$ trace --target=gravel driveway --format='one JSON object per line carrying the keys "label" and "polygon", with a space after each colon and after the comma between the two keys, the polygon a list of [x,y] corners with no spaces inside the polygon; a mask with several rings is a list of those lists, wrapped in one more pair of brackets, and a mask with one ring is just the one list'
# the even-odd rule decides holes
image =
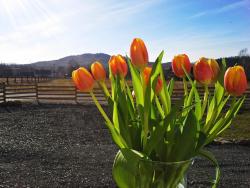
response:
{"label": "gravel driveway", "polygon": [[[115,187],[111,174],[112,163],[117,150],[116,146],[111,141],[108,131],[105,127],[102,119],[95,107],[91,105],[82,106],[78,105],[36,105],[29,104],[21,106],[4,108],[0,106],[0,187]],[[224,145],[210,145],[208,149],[214,152],[220,164],[222,171],[222,178],[219,187],[233,188],[245,188],[250,187],[250,146],[244,145],[226,144]],[[190,187],[209,187],[209,181],[212,177],[214,172],[213,166],[208,162],[198,158],[190,171],[188,177]]]}

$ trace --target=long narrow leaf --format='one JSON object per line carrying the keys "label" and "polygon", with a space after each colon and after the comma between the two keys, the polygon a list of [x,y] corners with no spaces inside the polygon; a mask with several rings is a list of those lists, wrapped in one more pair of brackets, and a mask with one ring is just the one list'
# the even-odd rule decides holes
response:
{"label": "long narrow leaf", "polygon": [[216,169],[215,181],[214,179],[212,182],[212,188],[216,188],[220,179],[220,168],[218,163],[216,159],[212,153],[206,150],[200,150],[199,153],[200,156],[204,157],[210,161],[215,165]]}
{"label": "long narrow leaf", "polygon": [[142,84],[140,78],[140,76],[138,72],[131,63],[130,59],[127,56],[127,60],[130,70],[130,71],[132,78],[133,90],[134,88],[136,98],[137,106],[140,105],[144,106],[144,100]]}

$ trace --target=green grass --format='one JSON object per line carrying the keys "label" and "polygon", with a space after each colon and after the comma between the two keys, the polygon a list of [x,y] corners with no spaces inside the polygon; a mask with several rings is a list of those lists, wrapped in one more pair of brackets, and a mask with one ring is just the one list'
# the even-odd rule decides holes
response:
{"label": "green grass", "polygon": [[249,111],[245,111],[242,113],[237,115],[235,119],[233,121],[231,126],[224,132],[219,136],[225,139],[234,140],[232,139],[239,140],[250,140],[250,113]]}

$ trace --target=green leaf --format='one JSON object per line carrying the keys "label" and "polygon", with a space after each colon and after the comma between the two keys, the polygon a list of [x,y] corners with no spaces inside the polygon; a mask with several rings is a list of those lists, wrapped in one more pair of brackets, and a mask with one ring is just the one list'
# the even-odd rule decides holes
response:
{"label": "green leaf", "polygon": [[202,118],[202,108],[201,101],[198,90],[197,89],[196,85],[196,81],[193,81],[185,69],[184,65],[183,68],[183,69],[187,78],[188,78],[188,80],[191,84],[192,88],[191,91],[194,92],[189,94],[188,102],[190,106],[193,96],[194,93],[195,103],[195,114],[199,122]]}
{"label": "green leaf", "polygon": [[119,123],[118,114],[119,113],[118,110],[118,98],[119,94],[118,96],[117,85],[120,83],[119,78],[118,76],[115,80],[114,76],[112,81],[111,82],[112,86],[112,90],[113,106],[113,123],[116,130],[117,131],[120,133]]}
{"label": "green leaf", "polygon": [[112,100],[114,100],[115,92],[115,88],[116,82],[111,70],[110,65],[109,68],[109,75],[111,82],[111,96]]}
{"label": "green leaf", "polygon": [[126,81],[126,87],[127,95],[129,99],[131,106],[132,104],[133,111],[135,107],[134,106],[134,101],[132,95],[132,91],[130,89],[129,85],[127,83]]}
{"label": "green leaf", "polygon": [[202,118],[202,108],[200,96],[198,91],[196,87],[194,88],[195,102],[195,114],[199,122]]}
{"label": "green leaf", "polygon": [[227,97],[223,100],[222,100],[217,108],[218,108],[217,113],[216,119],[219,117],[222,111],[222,110],[227,103],[229,98],[231,97],[229,96]]}
{"label": "green leaf", "polygon": [[215,85],[214,95],[212,99],[210,105],[209,103],[208,111],[206,119],[206,124],[210,124],[216,121],[216,119],[219,115],[220,114],[223,107],[226,103],[228,99],[224,99],[223,101],[224,95],[224,89],[218,81]]}
{"label": "green leaf", "polygon": [[215,84],[214,96],[216,97],[218,104],[220,103],[224,96],[225,91],[223,86],[218,82]]}
{"label": "green leaf", "polygon": [[[145,96],[144,105],[143,123],[144,140],[145,141],[146,141],[148,133],[148,129],[150,116],[151,108],[151,83],[149,82],[147,87],[146,88]],[[146,144],[144,141],[144,145]]]}
{"label": "green leaf", "polygon": [[[193,101],[194,96],[196,88],[196,83],[195,81],[193,85],[192,83],[192,87],[190,92],[189,92],[185,106],[185,108],[191,106]],[[187,110],[184,114],[184,115],[188,113],[188,112]]]}
{"label": "green leaf", "polygon": [[193,111],[192,109],[188,114],[184,120],[183,125],[181,128],[182,130],[179,134],[178,131],[174,141],[176,143],[173,147],[173,150],[171,151],[172,155],[171,159],[176,161],[180,161],[190,159],[190,158],[195,156],[196,152],[196,147],[198,140],[200,130],[199,125],[199,123]]}
{"label": "green leaf", "polygon": [[199,151],[204,145],[207,139],[207,136],[204,132],[200,131],[199,134],[198,142],[197,143],[196,150]]}
{"label": "green leaf", "polygon": [[[162,103],[165,114],[166,115],[168,115],[170,113],[171,109],[171,100],[169,92],[165,78],[164,73],[162,68],[162,64],[160,67],[159,65],[160,77],[161,79],[163,84],[163,88],[160,93],[159,96],[160,94],[161,103]],[[163,54],[163,51],[162,52]]]}
{"label": "green leaf", "polygon": [[[156,148],[156,151],[159,156],[161,156],[162,160],[166,161],[169,160],[169,157],[168,157],[171,151],[173,144],[175,144],[175,131],[178,126],[176,123],[176,119],[178,118],[178,112],[177,114],[178,107],[176,106],[174,106],[169,114],[165,117],[164,122],[164,130],[161,141],[161,144],[158,144]],[[160,139],[159,137],[158,139]],[[163,146],[160,146],[161,145]]]}
{"label": "green leaf", "polygon": [[161,115],[162,119],[165,117],[164,112],[161,105],[159,100],[157,96],[155,98],[155,103],[159,113]]}
{"label": "green leaf", "polygon": [[126,143],[121,136],[115,129],[113,126],[114,125],[112,125],[107,122],[105,122],[107,126],[108,127],[111,134],[113,140],[119,148],[123,148],[127,147]]}
{"label": "green leaf", "polygon": [[200,156],[204,157],[213,163],[216,167],[216,173],[215,180],[212,181],[212,188],[216,188],[219,182],[220,178],[220,168],[218,163],[216,159],[212,153],[206,150],[200,150],[199,153]]}
{"label": "green leaf", "polygon": [[[144,107],[144,120],[143,124],[144,128],[144,137],[147,137],[148,133],[149,120],[151,116],[150,115],[152,102],[153,96],[152,98],[154,88],[155,88],[157,82],[158,76],[160,72],[161,64],[164,53],[163,51],[157,58],[153,66],[151,73],[149,77],[149,82],[146,88],[145,94]],[[145,142],[144,144],[146,144]],[[146,139],[145,140],[146,142]]]}
{"label": "green leaf", "polygon": [[206,128],[209,128],[212,123],[213,125],[213,123],[215,120],[217,113],[217,99],[214,95],[213,97],[210,103],[209,103],[207,116],[206,119]]}
{"label": "green leaf", "polygon": [[140,76],[137,70],[136,69],[131,63],[130,59],[127,56],[127,60],[130,70],[130,71],[132,78],[133,90],[134,88],[136,98],[137,106],[140,105],[144,106],[144,100],[142,84],[140,78]]}
{"label": "green leaf", "polygon": [[118,110],[118,106],[117,102],[114,102],[113,105],[113,120],[114,128],[120,133],[119,123],[118,114],[119,113]]}
{"label": "green leaf", "polygon": [[167,130],[168,125],[173,121],[175,120],[175,115],[176,115],[175,111],[171,111],[170,114],[167,115],[163,121],[159,122],[158,121],[158,126],[155,126],[155,128],[151,134],[149,138],[146,146],[145,147],[144,151],[147,156],[149,156],[157,144],[161,141]]}
{"label": "green leaf", "polygon": [[222,64],[220,66],[220,70],[218,78],[218,81],[223,88],[224,86],[224,75],[226,71],[226,69],[227,67],[225,58],[222,59]]}
{"label": "green leaf", "polygon": [[137,172],[138,164],[139,160],[143,158],[144,156],[143,154],[137,151],[125,148],[120,150],[119,150],[115,158],[112,171],[113,177],[118,187],[125,188],[134,188],[136,181]]}
{"label": "green leaf", "polygon": [[245,97],[241,97],[243,98],[239,99],[235,105],[235,107],[232,111],[232,113],[228,115],[227,113],[226,116],[227,122],[226,120],[224,124],[226,125],[218,132],[218,135],[221,133],[230,126],[233,119],[237,114],[241,107],[245,99]]}
{"label": "green leaf", "polygon": [[129,100],[127,100],[126,91],[121,88],[121,84],[125,81],[123,80],[119,80],[121,79],[117,78],[118,81],[116,86],[117,90],[117,95],[118,111],[117,116],[118,114],[118,119],[120,134],[124,139],[126,142],[128,147],[131,148],[132,148],[132,144],[131,133],[129,129],[129,119],[130,121],[129,114]]}
{"label": "green leaf", "polygon": [[245,99],[245,97],[243,97],[238,100],[238,101],[233,103],[228,111],[225,116],[218,120],[216,124],[210,129],[208,138],[207,139],[206,144],[210,143],[212,141],[222,132],[227,128],[230,126],[232,120],[236,115],[243,103]]}
{"label": "green leaf", "polygon": [[174,86],[174,80],[172,77],[169,83],[167,88],[169,92],[169,94],[171,97],[173,92]]}

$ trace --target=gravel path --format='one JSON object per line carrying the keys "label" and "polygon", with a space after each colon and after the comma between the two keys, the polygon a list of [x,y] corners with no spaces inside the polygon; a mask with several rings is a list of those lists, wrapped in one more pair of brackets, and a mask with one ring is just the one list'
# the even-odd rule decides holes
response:
{"label": "gravel path", "polygon": [[[115,187],[111,174],[111,171],[113,159],[117,151],[110,138],[108,131],[105,127],[102,119],[95,107],[91,106],[63,105],[27,105],[20,107],[16,107],[0,108],[0,187]],[[230,144],[224,145],[210,145],[208,149],[214,152],[220,164],[222,171],[222,178],[219,187],[226,187],[245,188],[250,187],[250,146],[245,146]],[[214,170],[211,164],[201,159],[197,159],[190,171],[188,177],[190,187],[209,187],[209,179],[213,176]]]}

